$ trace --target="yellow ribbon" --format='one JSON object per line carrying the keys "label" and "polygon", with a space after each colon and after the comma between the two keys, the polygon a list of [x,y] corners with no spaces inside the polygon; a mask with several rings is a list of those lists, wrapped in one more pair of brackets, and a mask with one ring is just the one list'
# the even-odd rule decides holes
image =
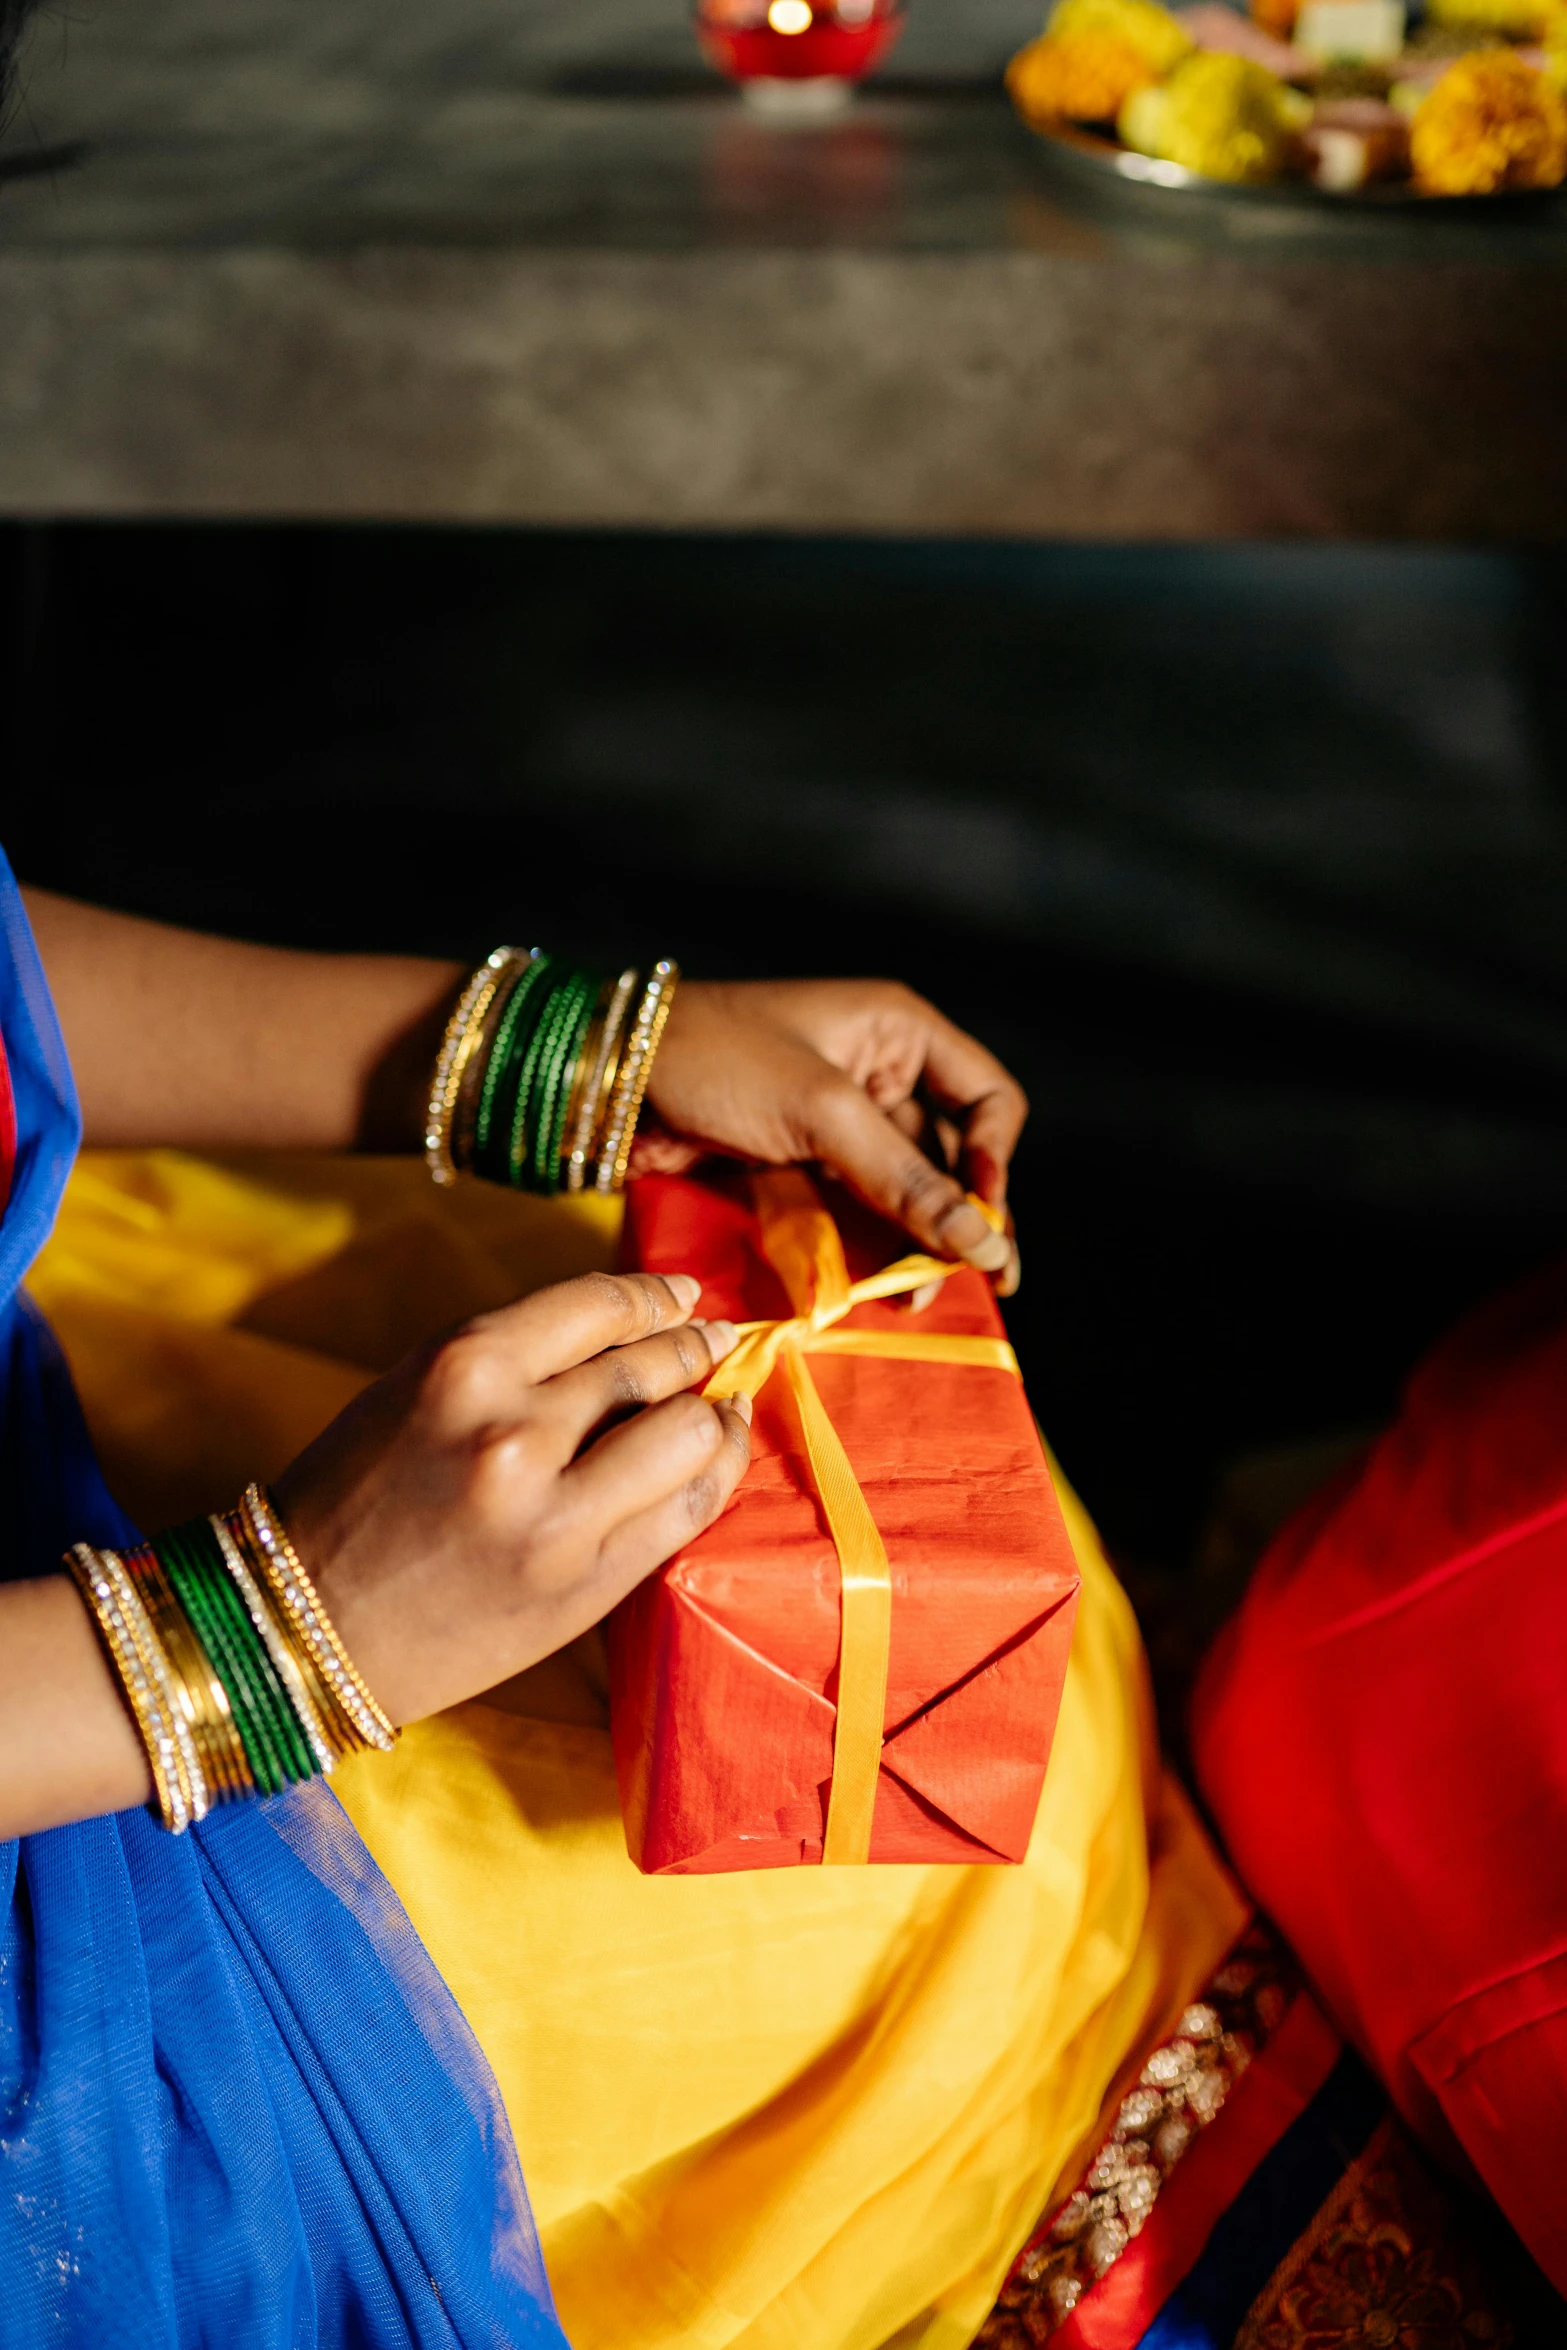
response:
{"label": "yellow ribbon", "polygon": [[[823,1853],[824,1865],[864,1865],[869,1853],[884,1730],[891,1621],[891,1576],[884,1544],[804,1358],[812,1352],[995,1368],[1020,1375],[1014,1352],[1005,1340],[979,1335],[843,1330],[835,1327],[859,1304],[917,1291],[962,1269],[959,1265],[915,1253],[851,1284],[837,1228],[808,1178],[795,1169],[760,1173],[752,1179],[763,1247],[797,1311],[791,1318],[741,1324],[737,1345],[706,1385],[709,1398],[757,1393],[781,1364],[793,1392],[804,1436],[807,1460],[840,1561],[842,1594],[838,1689],[831,1785]],[[988,1222],[999,1224],[994,1212],[975,1200]]]}

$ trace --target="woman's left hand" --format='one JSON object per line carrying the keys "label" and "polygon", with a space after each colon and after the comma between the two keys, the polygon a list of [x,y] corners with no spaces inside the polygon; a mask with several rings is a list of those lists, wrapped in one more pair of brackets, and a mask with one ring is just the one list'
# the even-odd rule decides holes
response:
{"label": "woman's left hand", "polygon": [[[965,1187],[997,1209],[1004,1209],[1008,1166],[1029,1107],[1021,1088],[996,1058],[911,989],[887,981],[684,982],[678,990],[654,1069],[648,1102],[654,1114],[635,1145],[632,1171],[681,1171],[710,1149],[769,1164],[816,1160],[934,1253],[962,1259],[991,1275],[1003,1296],[1016,1290],[1020,1268],[1014,1240],[995,1231],[965,1198]],[[919,1146],[922,1138],[932,1142],[941,1163]]]}

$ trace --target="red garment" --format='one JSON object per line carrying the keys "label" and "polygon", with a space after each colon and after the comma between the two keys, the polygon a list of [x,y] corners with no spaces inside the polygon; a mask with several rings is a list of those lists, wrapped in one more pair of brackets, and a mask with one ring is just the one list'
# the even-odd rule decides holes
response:
{"label": "red garment", "polygon": [[1379,2069],[1409,2122],[1452,2161],[1461,2147],[1558,2287],[1567,2289],[1567,1265],[1490,1306],[1445,1340],[1412,1380],[1399,1421],[1354,1470],[1289,1523],[1263,1560],[1243,1607],[1208,1661],[1193,1704],[1197,1773],[1240,1874],[1289,1939],[1339,2024]]}

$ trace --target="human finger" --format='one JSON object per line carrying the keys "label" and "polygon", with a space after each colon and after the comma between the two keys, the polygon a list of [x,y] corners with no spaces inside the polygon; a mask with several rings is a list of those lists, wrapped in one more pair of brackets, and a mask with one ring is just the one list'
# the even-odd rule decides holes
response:
{"label": "human finger", "polygon": [[704,1470],[660,1501],[617,1524],[602,1543],[600,1557],[602,1575],[618,1600],[720,1515],[749,1463],[751,1399],[743,1393],[716,1406],[722,1429],[722,1442]]}
{"label": "human finger", "polygon": [[964,1156],[970,1183],[979,1195],[998,1208],[1004,1201],[1008,1168],[1030,1108],[1023,1089],[994,1054],[933,1008],[930,1015],[924,1075],[925,1089],[935,1102],[960,1114]]}
{"label": "human finger", "polygon": [[459,1393],[459,1406],[477,1419],[515,1403],[519,1389],[546,1381],[611,1348],[623,1346],[688,1322],[702,1290],[699,1280],[689,1275],[591,1273],[536,1292],[517,1303],[478,1318],[442,1349],[448,1373]]}
{"label": "human finger", "polygon": [[615,1526],[666,1499],[691,1480],[705,1476],[723,1441],[725,1429],[716,1405],[686,1391],[635,1414],[598,1437],[559,1475],[559,1505],[577,1539],[601,1544]]}
{"label": "human finger", "polygon": [[807,1115],[812,1153],[883,1214],[900,1224],[928,1248],[963,1260],[986,1273],[998,1272],[1008,1263],[1009,1243],[967,1199],[961,1186],[924,1156],[851,1080],[834,1073],[817,1084]]}
{"label": "human finger", "polygon": [[705,1380],[736,1344],[737,1332],[732,1321],[692,1322],[639,1342],[608,1350],[537,1388],[534,1403],[557,1429],[563,1457],[569,1459],[592,1429],[617,1411],[659,1403]]}
{"label": "human finger", "polygon": [[924,1108],[917,1098],[911,1096],[882,1109],[884,1116],[910,1141],[918,1144],[930,1121]]}

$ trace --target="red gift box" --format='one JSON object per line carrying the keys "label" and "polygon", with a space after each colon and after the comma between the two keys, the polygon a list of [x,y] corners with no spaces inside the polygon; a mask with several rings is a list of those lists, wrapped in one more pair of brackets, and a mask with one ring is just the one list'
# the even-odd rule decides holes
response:
{"label": "red gift box", "polygon": [[712,1385],[755,1392],[751,1467],[724,1515],[618,1607],[608,1625],[612,1735],[629,1849],[646,1873],[704,1873],[866,1858],[873,1862],[1019,1862],[1028,1846],[1051,1745],[1072,1634],[1079,1577],[1038,1436],[988,1283],[976,1273],[899,1254],[899,1237],[842,1193],[789,1173],[702,1179],[646,1176],[628,1192],[628,1251],[638,1267],[702,1277],[701,1314],[742,1324],[742,1342]]}

